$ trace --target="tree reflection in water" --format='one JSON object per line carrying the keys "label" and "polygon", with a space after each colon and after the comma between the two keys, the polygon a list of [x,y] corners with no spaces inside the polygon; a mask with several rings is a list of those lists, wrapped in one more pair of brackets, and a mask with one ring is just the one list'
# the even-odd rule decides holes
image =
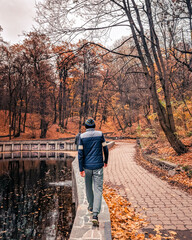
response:
{"label": "tree reflection in water", "polygon": [[[67,182],[71,181],[71,165],[73,158],[69,157],[64,160],[34,160],[16,161],[12,160],[0,162],[0,239],[55,239],[69,239],[69,237],[74,218],[72,200],[72,187],[68,184],[64,184],[66,180]],[[53,184],[56,182],[59,182],[63,184]]]}

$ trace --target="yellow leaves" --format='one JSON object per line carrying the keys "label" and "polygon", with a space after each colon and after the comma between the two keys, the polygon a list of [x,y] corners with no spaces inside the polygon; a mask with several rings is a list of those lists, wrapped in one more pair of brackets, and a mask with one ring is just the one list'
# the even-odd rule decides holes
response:
{"label": "yellow leaves", "polygon": [[138,234],[136,238],[137,240],[141,240],[145,239],[145,238],[144,234]]}
{"label": "yellow leaves", "polygon": [[177,235],[177,233],[173,231],[169,231],[169,234],[173,237]]}
{"label": "yellow leaves", "polygon": [[161,240],[161,235],[160,230],[162,230],[163,229],[161,225],[156,225],[154,229],[154,230],[156,233],[157,240]]}
{"label": "yellow leaves", "polygon": [[160,93],[162,91],[162,87],[161,87],[157,89],[157,93]]}
{"label": "yellow leaves", "polygon": [[112,227],[112,233],[113,239],[144,239],[144,234],[138,234],[137,230],[142,227],[147,223],[141,219],[139,215],[135,213],[135,209],[130,207],[131,204],[125,199],[117,194],[114,190],[106,186],[104,188],[104,194],[103,194],[106,201],[110,210],[111,221]]}
{"label": "yellow leaves", "polygon": [[148,222],[144,219],[140,217],[142,216],[135,212],[135,210],[127,200],[121,196],[117,194],[115,190],[105,185],[104,186],[104,190],[103,195],[107,204],[109,208],[110,213],[111,223],[112,239],[115,240],[129,240],[127,239],[134,240],[172,240],[176,240],[176,232],[172,231],[169,231],[169,237],[168,235],[164,236],[162,236],[161,230],[163,229],[161,225],[156,225],[154,229],[155,233],[157,234],[148,234],[147,233],[148,237],[146,237],[142,230],[143,227],[147,226]]}
{"label": "yellow leaves", "polygon": [[161,235],[157,234],[156,233],[155,240],[161,240],[162,239]]}
{"label": "yellow leaves", "polygon": [[153,113],[147,117],[150,118],[148,119],[155,121],[153,120],[157,119],[157,113]]}
{"label": "yellow leaves", "polygon": [[125,110],[129,110],[130,106],[127,104],[125,104],[124,107]]}

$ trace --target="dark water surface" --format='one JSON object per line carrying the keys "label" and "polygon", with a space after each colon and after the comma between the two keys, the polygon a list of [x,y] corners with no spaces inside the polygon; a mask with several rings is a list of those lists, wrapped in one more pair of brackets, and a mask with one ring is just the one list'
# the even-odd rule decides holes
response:
{"label": "dark water surface", "polygon": [[74,157],[66,156],[62,159],[42,160],[35,159],[27,160],[12,160],[0,161],[0,239],[6,239],[10,240],[21,239],[43,239],[41,240],[47,239],[51,240],[60,239],[69,239],[69,237],[74,218],[74,207],[72,203],[72,198],[71,165]]}

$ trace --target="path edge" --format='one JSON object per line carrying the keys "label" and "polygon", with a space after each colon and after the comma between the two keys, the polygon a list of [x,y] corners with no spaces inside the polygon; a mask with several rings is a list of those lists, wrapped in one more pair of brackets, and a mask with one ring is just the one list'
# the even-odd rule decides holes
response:
{"label": "path edge", "polygon": [[[86,200],[85,189],[84,178],[81,177],[79,173],[78,157],[76,156],[75,160],[72,163],[72,199],[73,203],[75,203],[76,214],[71,232],[69,240],[70,239],[71,240],[86,239],[89,235],[91,239],[95,234],[95,239],[110,240],[112,239],[111,234],[111,226],[110,215],[108,207],[103,197],[102,198],[102,207],[100,215],[99,213],[99,217],[100,227],[97,229],[93,229],[92,224],[91,222],[90,224],[90,215],[87,210],[87,205]],[[108,147],[108,149],[112,148],[115,144],[114,140],[111,142],[107,143]]]}

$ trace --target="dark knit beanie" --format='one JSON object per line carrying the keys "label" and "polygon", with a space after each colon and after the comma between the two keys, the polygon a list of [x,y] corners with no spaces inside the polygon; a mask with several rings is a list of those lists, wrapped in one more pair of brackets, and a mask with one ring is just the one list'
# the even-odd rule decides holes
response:
{"label": "dark knit beanie", "polygon": [[95,122],[91,117],[89,120],[88,118],[85,122],[85,127],[88,128],[95,128]]}

